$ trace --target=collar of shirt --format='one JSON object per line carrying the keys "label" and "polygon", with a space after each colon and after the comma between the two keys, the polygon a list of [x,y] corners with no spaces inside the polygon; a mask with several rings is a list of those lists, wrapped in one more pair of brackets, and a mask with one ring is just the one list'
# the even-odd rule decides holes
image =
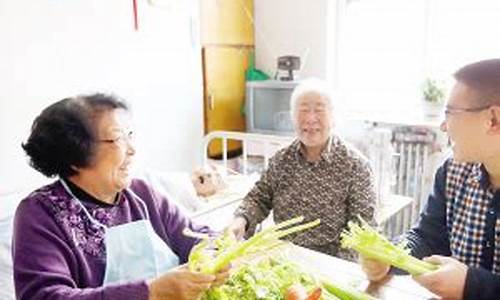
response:
{"label": "collar of shirt", "polygon": [[490,188],[489,175],[486,169],[483,164],[478,163],[474,164],[473,164],[471,172],[470,182],[478,185],[485,190],[487,190]]}
{"label": "collar of shirt", "polygon": [[114,204],[107,203],[100,200],[91,195],[77,185],[72,182],[68,179],[65,180],[68,186],[71,191],[79,200],[83,202],[87,202],[101,206],[110,207],[115,206],[118,204],[119,200],[119,194],[116,195]]}
{"label": "collar of shirt", "polygon": [[479,184],[483,189],[488,190],[494,194],[499,195],[500,190],[498,189],[493,188],[490,182],[489,175],[484,165],[479,163],[475,165],[474,166],[473,173],[473,177],[475,181],[479,183]]}
{"label": "collar of shirt", "polygon": [[[339,139],[335,136],[331,136],[328,140],[326,146],[322,151],[320,156],[320,160],[317,163],[321,162],[323,160],[329,163],[331,163],[333,159],[334,147],[338,140]],[[296,158],[300,161],[305,161],[305,152],[303,143],[298,139],[294,142],[295,154]]]}

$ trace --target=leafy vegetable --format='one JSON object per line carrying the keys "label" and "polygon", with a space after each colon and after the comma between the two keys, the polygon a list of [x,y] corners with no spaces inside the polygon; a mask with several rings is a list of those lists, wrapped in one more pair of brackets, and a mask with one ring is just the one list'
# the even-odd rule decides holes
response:
{"label": "leafy vegetable", "polygon": [[345,248],[351,248],[368,258],[372,258],[382,262],[404,270],[413,275],[419,275],[436,270],[439,266],[425,262],[410,255],[404,244],[394,245],[385,237],[380,234],[359,216],[361,226],[351,221],[348,223],[349,231],[345,230],[341,233],[341,246]]}
{"label": "leafy vegetable", "polygon": [[320,285],[312,276],[301,270],[299,266],[292,262],[287,260],[275,259],[263,259],[255,264],[245,264],[232,275],[225,284],[219,287],[212,288],[206,292],[202,300],[230,299],[251,300],[265,299],[268,300],[283,300],[288,289],[293,286],[298,284],[304,287],[305,291],[312,291]]}
{"label": "leafy vegetable", "polygon": [[202,300],[230,299],[249,300],[259,300],[263,299],[270,300],[314,300],[318,299],[327,300],[376,300],[376,298],[357,290],[351,286],[336,284],[325,279],[319,280],[297,264],[289,260],[282,257],[276,258],[266,258],[252,264],[247,263],[242,266],[230,277],[226,283],[219,287],[212,288],[205,293]]}

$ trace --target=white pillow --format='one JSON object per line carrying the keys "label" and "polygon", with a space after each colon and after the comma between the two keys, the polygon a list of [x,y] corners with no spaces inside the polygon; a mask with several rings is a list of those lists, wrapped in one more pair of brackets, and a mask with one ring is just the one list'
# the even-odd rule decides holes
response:
{"label": "white pillow", "polygon": [[12,230],[13,216],[11,216],[0,220],[0,270],[2,270],[0,273],[0,299],[15,299],[14,287],[13,278],[13,267],[11,253]]}
{"label": "white pillow", "polygon": [[180,206],[186,208],[189,212],[193,212],[199,209],[203,206],[204,200],[203,200],[197,196],[196,191],[192,183],[190,173],[186,172],[163,172],[158,174],[158,180],[165,189],[168,198],[175,203]]}
{"label": "white pillow", "polygon": [[143,179],[151,185],[158,192],[167,196],[168,200],[174,203],[187,213],[191,213],[197,210],[202,206],[204,201],[198,197],[191,181],[190,173],[184,172],[165,172],[145,171],[137,174],[137,177]]}
{"label": "white pillow", "polygon": [[27,196],[27,193],[22,194],[24,193],[17,191],[19,192],[13,192],[6,194],[1,194],[0,192],[0,219],[4,219],[10,216],[13,216],[18,205],[23,198]]}
{"label": "white pillow", "polygon": [[11,249],[13,226],[13,221],[15,210],[20,201],[26,196],[26,193],[18,192],[7,195],[2,195],[0,198],[0,270],[2,270],[0,273],[0,299],[5,299],[10,300],[15,298],[13,278],[13,267]]}

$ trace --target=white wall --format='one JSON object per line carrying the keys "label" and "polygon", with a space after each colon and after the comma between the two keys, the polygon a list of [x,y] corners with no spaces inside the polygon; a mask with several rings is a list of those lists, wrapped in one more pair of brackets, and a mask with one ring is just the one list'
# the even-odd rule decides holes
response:
{"label": "white wall", "polygon": [[190,10],[185,7],[152,7],[149,1],[138,0],[139,10],[139,32],[133,30],[132,1],[112,0],[103,1],[94,0],[53,1],[1,0],[0,5],[0,33],[1,39],[0,54],[0,191],[11,190],[20,186],[41,181],[41,176],[27,166],[26,159],[20,145],[27,138],[32,120],[45,106],[66,96],[97,91],[112,92],[125,98],[132,104],[138,136],[138,165],[165,170],[191,170],[197,161],[203,132],[202,127],[201,65],[198,45],[194,45],[192,41],[197,39],[191,32]]}
{"label": "white wall", "polygon": [[300,75],[303,78],[314,76],[326,79],[327,59],[326,53],[327,45],[327,17],[329,5],[329,0],[254,0],[256,64],[258,68],[273,76],[276,70],[277,57],[284,55],[297,55],[301,57],[303,69]]}

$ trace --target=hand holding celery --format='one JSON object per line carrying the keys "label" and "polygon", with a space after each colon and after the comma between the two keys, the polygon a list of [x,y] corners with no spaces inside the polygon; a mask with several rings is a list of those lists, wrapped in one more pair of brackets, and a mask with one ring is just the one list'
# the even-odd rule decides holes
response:
{"label": "hand holding celery", "polygon": [[341,233],[341,246],[345,248],[352,248],[364,256],[391,265],[408,272],[412,275],[419,275],[436,270],[438,266],[421,260],[414,257],[409,254],[409,250],[403,245],[394,245],[385,237],[380,234],[365,221],[360,217],[361,226],[351,221],[348,223],[349,231],[345,230]]}

